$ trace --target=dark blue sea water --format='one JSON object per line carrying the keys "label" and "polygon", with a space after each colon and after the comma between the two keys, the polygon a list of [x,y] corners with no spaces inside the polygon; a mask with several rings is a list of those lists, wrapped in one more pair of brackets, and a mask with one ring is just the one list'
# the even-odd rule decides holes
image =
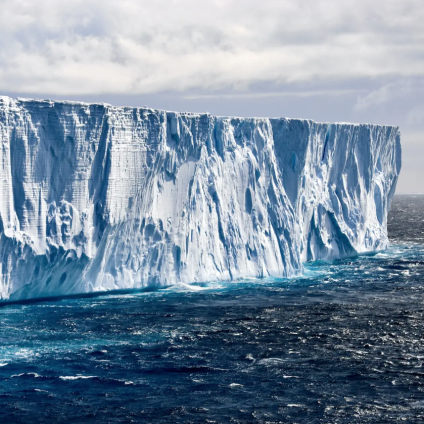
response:
{"label": "dark blue sea water", "polygon": [[306,276],[293,280],[264,280],[225,284],[211,284],[184,291],[168,290],[8,305],[0,308],[0,423],[62,422],[67,423],[119,423],[370,423],[423,422],[424,411],[424,197],[396,196],[388,224],[393,245],[387,251],[329,263],[322,262],[307,264]]}

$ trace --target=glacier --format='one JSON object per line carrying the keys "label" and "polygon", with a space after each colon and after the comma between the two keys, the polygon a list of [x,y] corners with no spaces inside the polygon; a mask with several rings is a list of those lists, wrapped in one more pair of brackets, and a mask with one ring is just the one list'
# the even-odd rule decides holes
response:
{"label": "glacier", "polygon": [[147,108],[117,107],[105,104],[11,98],[0,96],[0,299],[6,301],[114,290],[164,286],[246,278],[291,277],[302,273],[302,263],[312,260],[330,260],[384,249],[388,246],[387,217],[401,167],[400,131],[397,127],[365,124],[323,123],[300,119],[215,117],[207,114],[169,112]]}

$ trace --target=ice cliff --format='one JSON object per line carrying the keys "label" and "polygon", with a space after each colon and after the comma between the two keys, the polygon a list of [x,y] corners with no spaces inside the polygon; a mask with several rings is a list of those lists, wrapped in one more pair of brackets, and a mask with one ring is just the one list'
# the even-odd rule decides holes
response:
{"label": "ice cliff", "polygon": [[0,98],[0,299],[10,300],[118,289],[254,277],[290,277],[302,271],[302,261],[331,259],[386,248],[387,242],[386,218],[401,166],[400,134],[397,127],[368,125],[315,123],[311,120],[215,117],[208,114],[179,113],[141,108],[115,107],[110,105]]}

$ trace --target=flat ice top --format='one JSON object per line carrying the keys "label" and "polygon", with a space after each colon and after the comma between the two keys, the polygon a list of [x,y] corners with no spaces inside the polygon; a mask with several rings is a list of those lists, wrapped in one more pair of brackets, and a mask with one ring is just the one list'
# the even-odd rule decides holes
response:
{"label": "flat ice top", "polygon": [[254,121],[263,121],[269,119],[279,119],[289,121],[305,121],[309,123],[332,125],[363,126],[375,126],[391,128],[395,127],[399,126],[393,125],[366,123],[357,123],[338,121],[334,122],[322,121],[316,121],[312,119],[304,118],[297,118],[281,117],[277,116],[273,117],[249,117],[237,116],[213,115],[208,112],[193,112],[185,111],[181,112],[169,110],[152,108],[144,105],[139,107],[129,106],[118,106],[103,102],[95,102],[91,103],[80,101],[64,100],[41,99],[20,97],[14,98],[2,95],[0,97],[0,101],[7,102],[13,101],[23,103],[46,103],[51,105],[56,104],[80,106],[86,107],[95,106],[101,106],[107,108],[118,110],[144,110],[161,113],[174,113],[183,116],[200,116],[205,115],[221,119],[230,119]]}

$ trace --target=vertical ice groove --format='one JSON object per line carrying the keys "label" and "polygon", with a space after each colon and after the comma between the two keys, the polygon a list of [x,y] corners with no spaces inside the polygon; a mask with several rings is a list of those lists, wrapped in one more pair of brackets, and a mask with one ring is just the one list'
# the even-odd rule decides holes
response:
{"label": "vertical ice groove", "polygon": [[399,128],[364,124],[329,124],[297,119],[285,119],[213,117],[208,114],[167,112],[144,108],[115,107],[110,105],[18,99],[1,96],[0,106],[0,299],[10,300],[118,289],[256,277],[289,277],[302,272],[302,261],[332,259],[385,248],[387,244],[387,215],[402,165]]}

